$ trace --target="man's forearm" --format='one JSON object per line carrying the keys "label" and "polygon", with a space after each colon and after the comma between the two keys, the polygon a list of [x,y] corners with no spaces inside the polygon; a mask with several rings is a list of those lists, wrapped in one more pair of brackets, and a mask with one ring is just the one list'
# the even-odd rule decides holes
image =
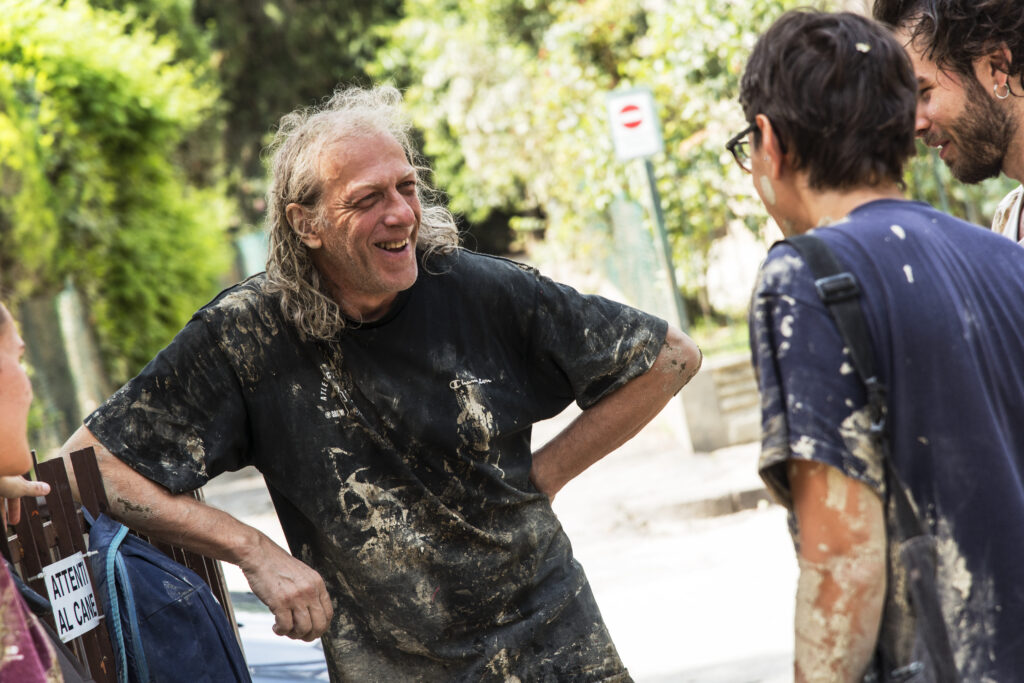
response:
{"label": "man's forearm", "polygon": [[851,683],[860,681],[870,663],[876,646],[886,590],[886,537],[881,499],[863,483],[848,478],[835,469],[816,462],[791,461],[788,474],[793,493],[800,543],[798,558],[800,569],[795,612],[795,679],[797,683]]}
{"label": "man's forearm", "polygon": [[867,551],[866,556],[835,558],[825,562],[812,562],[799,557],[800,575],[796,597],[795,640],[795,679],[797,683],[854,683],[861,680],[871,661],[875,650],[885,590],[885,567],[884,552]]}
{"label": "man's forearm", "polygon": [[[190,496],[173,494],[162,486],[148,479],[111,454],[85,427],[81,427],[64,446],[61,454],[66,458],[74,451],[89,447],[94,449],[110,507],[110,515],[127,526],[160,541],[176,545],[213,558],[238,564],[243,558],[244,549],[258,545],[260,532],[229,515]],[[68,471],[73,480],[73,471],[68,461]],[[77,482],[72,482],[77,495]]]}
{"label": "man's forearm", "polygon": [[670,327],[665,343],[651,368],[583,412],[565,429],[534,453],[531,478],[538,489],[552,497],[569,481],[606,455],[627,441],[660,412],[665,405],[696,373],[701,363],[700,351],[691,339],[678,330]]}
{"label": "man's forearm", "polygon": [[[94,448],[110,506],[111,515],[129,527],[160,541],[172,544],[212,558],[233,563],[241,568],[255,595],[270,607],[276,618],[274,629],[279,635],[310,640],[320,636],[328,627],[333,611],[323,580],[318,573],[292,556],[263,533],[228,514],[187,495],[175,495],[160,485],[147,479],[112,454],[83,426],[63,445],[62,454],[67,461],[71,452],[88,447]],[[76,495],[77,486],[69,463],[68,469]]]}

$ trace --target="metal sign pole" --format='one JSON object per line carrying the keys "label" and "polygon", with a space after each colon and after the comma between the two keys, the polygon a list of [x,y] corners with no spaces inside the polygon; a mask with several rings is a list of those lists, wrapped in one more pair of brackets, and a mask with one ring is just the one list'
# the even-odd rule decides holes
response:
{"label": "metal sign pole", "polygon": [[651,200],[656,226],[660,239],[663,264],[666,269],[671,289],[671,294],[677,316],[677,323],[682,331],[687,332],[689,327],[687,318],[677,282],[672,257],[671,247],[669,242],[665,225],[662,206],[659,192],[657,188],[653,165],[649,158],[645,158],[644,162],[651,196]]}
{"label": "metal sign pole", "polygon": [[[685,332],[688,324],[672,261],[672,250],[668,239],[660,197],[657,188],[651,156],[662,152],[664,147],[660,126],[652,93],[648,88],[639,87],[627,90],[616,91],[607,95],[606,102],[616,156],[621,162],[639,158],[644,159],[651,197],[652,212],[658,235],[662,260],[666,272],[672,303],[665,305],[675,310],[676,317],[675,324]],[[666,318],[672,314],[666,311]]]}
{"label": "metal sign pole", "polygon": [[[653,94],[649,89],[641,87],[628,90],[616,91],[607,95],[606,101],[614,149],[618,160],[624,162],[639,158],[644,159],[651,197],[651,207],[659,238],[652,241],[660,243],[661,258],[666,271],[672,305],[666,301],[662,305],[666,310],[660,313],[667,319],[672,317],[673,308],[676,318],[675,324],[685,332],[688,325],[672,262],[672,251],[668,239],[660,196],[656,184],[654,170],[650,157],[663,151],[664,146]],[[688,455],[694,453],[685,409],[681,396],[677,395],[670,401],[677,405],[676,409],[668,411],[673,429]]]}

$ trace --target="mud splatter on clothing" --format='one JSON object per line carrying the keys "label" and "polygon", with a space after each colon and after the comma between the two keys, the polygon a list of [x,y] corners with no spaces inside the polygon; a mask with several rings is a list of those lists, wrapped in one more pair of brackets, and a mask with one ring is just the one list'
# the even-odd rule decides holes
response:
{"label": "mud splatter on clothing", "polygon": [[[1016,681],[1024,669],[1024,592],[1019,589],[1020,568],[1024,565],[1024,422],[1019,416],[1024,399],[1024,250],[989,231],[961,222],[916,202],[886,200],[868,203],[851,213],[848,222],[816,231],[859,281],[879,371],[889,390],[888,421],[892,459],[922,520],[938,541],[940,598],[962,681]],[[751,306],[751,349],[762,395],[763,444],[760,468],[765,482],[782,503],[792,508],[785,463],[793,457],[823,462],[885,496],[884,470],[877,447],[870,437],[864,387],[856,374],[843,371],[849,359],[834,323],[818,297],[809,270],[790,247],[775,246],[763,266]],[[913,613],[905,598],[906,580],[890,545],[890,579],[878,647],[904,660],[912,645]],[[895,510],[886,509],[887,527],[895,525]]]}
{"label": "mud splatter on clothing", "polygon": [[44,631],[34,615],[30,612],[19,594],[6,562],[0,557],[0,680],[22,683],[59,683],[62,679],[55,654]]}
{"label": "mud splatter on clothing", "polygon": [[548,502],[529,482],[531,426],[575,401],[584,409],[651,367],[664,341],[666,323],[603,298],[585,296],[510,261],[462,251],[432,260],[383,320],[351,327],[329,342],[305,342],[280,318],[278,301],[265,293],[262,275],[231,289],[206,306],[148,367],[86,421],[90,429],[110,450],[146,476],[177,492],[194,488],[220,473],[253,463],[264,475],[293,553],[319,571],[327,583],[337,613],[324,643],[333,681],[434,681],[467,680],[581,681],[628,680],[581,569]]}

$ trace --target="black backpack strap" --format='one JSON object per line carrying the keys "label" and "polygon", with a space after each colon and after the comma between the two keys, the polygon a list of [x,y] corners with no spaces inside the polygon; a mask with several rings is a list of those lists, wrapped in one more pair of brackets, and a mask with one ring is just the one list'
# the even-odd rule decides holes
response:
{"label": "black backpack strap", "polygon": [[901,540],[924,534],[923,526],[914,512],[900,479],[891,462],[886,444],[887,389],[878,375],[868,327],[860,301],[860,287],[855,277],[842,266],[826,242],[816,235],[805,233],[787,238],[783,242],[793,247],[803,258],[815,279],[815,287],[820,298],[829,310],[850,353],[853,365],[866,387],[872,424],[871,429],[873,435],[882,446],[882,458],[886,472],[886,487],[893,499],[899,528],[895,530]]}
{"label": "black backpack strap", "polygon": [[878,376],[868,328],[859,299],[861,293],[856,278],[843,267],[825,242],[815,235],[805,233],[793,236],[783,241],[798,251],[810,269],[815,279],[815,286],[819,296],[829,310],[851,355],[852,363],[866,387],[872,420],[872,432],[880,438],[884,433],[887,401],[886,388]]}

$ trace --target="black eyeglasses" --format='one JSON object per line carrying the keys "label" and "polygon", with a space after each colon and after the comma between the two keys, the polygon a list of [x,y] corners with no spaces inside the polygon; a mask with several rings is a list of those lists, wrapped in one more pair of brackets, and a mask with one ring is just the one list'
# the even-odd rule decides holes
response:
{"label": "black eyeglasses", "polygon": [[756,124],[750,124],[747,128],[732,138],[726,143],[725,147],[733,156],[738,165],[747,173],[751,173],[752,169],[750,161],[749,144],[748,135],[758,129]]}

